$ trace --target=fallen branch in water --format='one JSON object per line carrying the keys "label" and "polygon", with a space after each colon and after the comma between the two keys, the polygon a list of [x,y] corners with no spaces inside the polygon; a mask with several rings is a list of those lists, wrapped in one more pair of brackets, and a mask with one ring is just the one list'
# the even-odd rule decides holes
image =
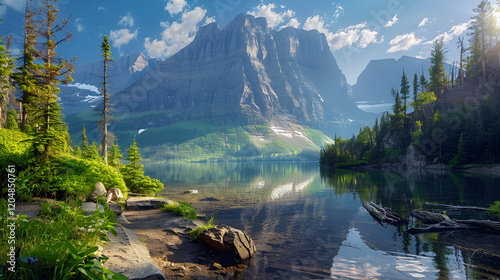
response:
{"label": "fallen branch in water", "polygon": [[390,208],[384,207],[383,207],[372,202],[363,202],[363,207],[375,218],[380,222],[383,222],[388,223],[394,225],[398,225],[407,223],[407,220],[403,218],[399,215],[391,210]]}
{"label": "fallen branch in water", "polygon": [[473,219],[465,220],[452,220],[447,216],[442,214],[432,213],[423,210],[417,209],[412,212],[412,216],[421,221],[425,224],[430,224],[432,225],[424,228],[412,228],[407,231],[411,234],[428,233],[432,233],[444,231],[465,230],[481,230],[491,232],[496,234],[500,234],[500,222],[491,221],[487,220],[477,220]]}
{"label": "fallen branch in water", "polygon": [[424,205],[427,205],[439,207],[444,207],[452,209],[470,210],[473,211],[488,211],[488,208],[477,207],[473,206],[460,206],[441,204],[425,202]]}

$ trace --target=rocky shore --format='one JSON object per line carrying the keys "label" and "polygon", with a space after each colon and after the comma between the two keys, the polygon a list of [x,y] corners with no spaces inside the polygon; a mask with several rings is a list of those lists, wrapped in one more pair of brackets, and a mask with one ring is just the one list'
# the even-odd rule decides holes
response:
{"label": "rocky shore", "polygon": [[108,233],[111,240],[102,253],[110,258],[106,263],[107,269],[124,274],[133,279],[161,280],[166,279],[231,279],[236,277],[247,268],[245,262],[228,266],[224,257],[209,248],[199,240],[192,240],[189,236],[189,232],[202,224],[203,222],[186,219],[169,212],[165,212],[157,208],[161,203],[169,203],[168,199],[132,198],[127,203],[127,208],[121,215],[117,229],[119,235],[115,237]]}

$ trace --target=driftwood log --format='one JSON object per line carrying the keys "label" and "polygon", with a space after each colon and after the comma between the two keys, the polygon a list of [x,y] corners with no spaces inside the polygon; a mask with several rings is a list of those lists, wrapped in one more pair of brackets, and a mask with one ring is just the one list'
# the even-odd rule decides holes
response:
{"label": "driftwood log", "polygon": [[390,208],[384,207],[383,207],[372,202],[363,202],[363,207],[376,219],[380,222],[383,222],[388,223],[392,225],[398,225],[407,223],[407,220],[403,218],[399,215],[391,210]]}
{"label": "driftwood log", "polygon": [[423,228],[412,228],[407,231],[411,234],[428,233],[432,233],[445,231],[466,230],[479,230],[491,232],[496,234],[500,234],[500,222],[491,221],[487,220],[477,220],[473,219],[465,220],[451,220],[448,216],[441,214],[432,213],[418,209],[412,212],[412,216],[421,221],[425,224],[431,225]]}
{"label": "driftwood log", "polygon": [[424,205],[426,205],[438,207],[443,207],[451,209],[463,210],[478,211],[487,211],[490,209],[486,208],[471,206],[463,206],[449,205],[445,204],[431,203],[425,202]]}

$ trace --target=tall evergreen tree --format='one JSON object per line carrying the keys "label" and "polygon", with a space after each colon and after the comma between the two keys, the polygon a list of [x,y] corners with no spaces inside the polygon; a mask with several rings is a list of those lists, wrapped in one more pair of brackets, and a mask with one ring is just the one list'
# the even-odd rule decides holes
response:
{"label": "tall evergreen tree", "polygon": [[445,53],[443,46],[443,39],[439,39],[434,42],[434,45],[431,51],[431,67],[429,71],[430,78],[429,89],[434,92],[437,97],[444,92],[447,81],[447,75],[444,69],[444,65]]}
{"label": "tall evergreen tree", "polygon": [[20,121],[21,129],[24,130],[29,121],[29,118],[31,114],[30,108],[36,108],[37,104],[30,104],[36,102],[36,97],[38,82],[36,78],[36,69],[41,67],[41,65],[36,64],[35,61],[37,57],[37,53],[36,49],[38,45],[37,40],[38,36],[35,18],[41,15],[37,10],[39,10],[31,5],[32,0],[26,0],[25,13],[25,18],[24,39],[22,56],[20,58],[21,62],[17,73],[13,76],[22,94],[20,100]]}
{"label": "tall evergreen tree", "polygon": [[464,61],[464,57],[466,50],[464,46],[464,40],[463,36],[461,39],[459,36],[457,44],[460,53],[460,57],[459,66],[460,67],[459,72],[459,79],[460,85],[464,83],[464,69],[463,65]]}
{"label": "tall evergreen tree", "polygon": [[470,37],[469,41],[470,45],[470,54],[468,68],[469,70],[480,61],[481,57],[491,48],[496,41],[498,30],[496,26],[496,18],[494,15],[494,8],[488,0],[482,0],[473,11],[475,14],[471,19],[471,24],[469,28],[472,31],[469,33]]}
{"label": "tall evergreen tree", "polygon": [[403,70],[403,74],[401,79],[401,83],[400,96],[403,104],[404,120],[406,123],[407,109],[407,100],[409,97],[410,91],[410,87],[409,82],[405,73],[404,68]]}
{"label": "tall evergreen tree", "polygon": [[420,88],[421,92],[422,92],[426,91],[427,87],[427,84],[428,82],[423,72],[423,70],[420,77]]}
{"label": "tall evergreen tree", "polygon": [[70,40],[73,35],[69,32],[63,33],[69,20],[65,19],[59,22],[58,17],[59,10],[55,7],[56,0],[40,0],[40,5],[38,8],[41,15],[41,19],[38,23],[37,34],[44,40],[38,44],[35,55],[43,61],[43,67],[37,67],[35,75],[39,81],[33,103],[33,121],[37,128],[33,141],[36,148],[35,151],[38,157],[43,161],[51,156],[53,149],[61,148],[65,146],[65,136],[66,132],[60,116],[60,107],[57,101],[59,91],[58,87],[60,83],[66,84],[72,81],[70,74],[74,72],[72,63],[76,58],[70,61],[57,56],[57,48],[60,43]]}
{"label": "tall evergreen tree", "polygon": [[103,154],[105,164],[108,165],[108,124],[110,119],[110,115],[111,111],[108,84],[108,79],[109,77],[107,73],[108,66],[108,62],[113,61],[111,57],[110,47],[107,36],[104,36],[103,41],[101,45],[101,49],[103,58],[103,63],[104,67],[103,72],[103,90],[100,94],[102,98],[103,106],[100,113],[102,115],[102,119],[99,122],[99,127],[101,128],[103,136],[102,141],[102,156]]}
{"label": "tall evergreen tree", "polygon": [[0,128],[7,128],[7,116],[8,106],[10,102],[11,96],[13,89],[11,76],[14,65],[7,48],[3,45],[2,37],[0,37]]}
{"label": "tall evergreen tree", "polygon": [[417,73],[414,74],[413,85],[413,101],[416,102],[418,97],[419,87],[419,78],[417,74]]}

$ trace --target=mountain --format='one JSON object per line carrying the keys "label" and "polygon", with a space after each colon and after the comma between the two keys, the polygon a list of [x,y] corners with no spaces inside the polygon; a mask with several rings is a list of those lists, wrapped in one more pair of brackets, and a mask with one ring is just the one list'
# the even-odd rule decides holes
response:
{"label": "mountain", "polygon": [[[351,89],[330,51],[325,35],[315,30],[305,31],[290,27],[277,31],[268,28],[266,19],[240,14],[222,30],[215,22],[201,27],[190,44],[165,61],[158,62],[156,67],[121,91],[113,95],[112,100],[118,121],[110,129],[126,147],[135,139],[147,155],[199,155],[209,151],[218,157],[228,153],[234,156],[250,156],[296,154],[307,150],[313,152],[316,159],[319,147],[336,135],[349,138],[362,127],[372,122],[375,116],[358,109],[351,95]],[[67,118],[72,134],[77,135],[82,122],[95,122],[89,112]]]}
{"label": "mountain", "polygon": [[367,118],[367,114],[357,108],[350,94],[350,87],[330,51],[325,36],[317,31],[307,31],[291,28],[275,31],[269,28],[265,19],[241,14],[221,30],[215,22],[201,27],[192,43],[165,61],[159,63],[152,75],[146,75],[115,96],[116,110],[122,113],[133,113],[157,111],[167,111],[176,116],[164,119],[155,119],[153,126],[162,126],[182,121],[201,120],[221,123],[237,121],[244,124],[254,122],[267,122],[278,119],[291,119],[302,124],[314,124],[335,121],[351,122],[360,118]]}
{"label": "mountain", "polygon": [[[380,103],[392,103],[394,98],[391,93],[391,88],[399,89],[400,87],[403,68],[411,85],[413,83],[413,79],[415,72],[420,77],[422,73],[429,79],[428,71],[431,66],[430,58],[426,59],[421,59],[407,56],[403,56],[399,59],[388,59],[374,60],[370,61],[365,69],[358,78],[356,84],[352,87],[353,97],[357,102]],[[446,71],[451,73],[452,66],[448,64],[444,65]]]}
{"label": "mountain", "polygon": [[[60,99],[61,105],[65,114],[77,113],[89,110],[100,104],[99,90],[103,81],[103,61],[99,61],[93,63],[75,66],[75,71],[72,75],[74,82],[67,86],[61,88]],[[116,93],[131,85],[135,81],[142,77],[146,73],[150,71],[158,64],[159,59],[148,58],[143,54],[138,53],[131,55],[123,56],[116,58],[110,63],[108,68],[109,82],[111,94]]]}

